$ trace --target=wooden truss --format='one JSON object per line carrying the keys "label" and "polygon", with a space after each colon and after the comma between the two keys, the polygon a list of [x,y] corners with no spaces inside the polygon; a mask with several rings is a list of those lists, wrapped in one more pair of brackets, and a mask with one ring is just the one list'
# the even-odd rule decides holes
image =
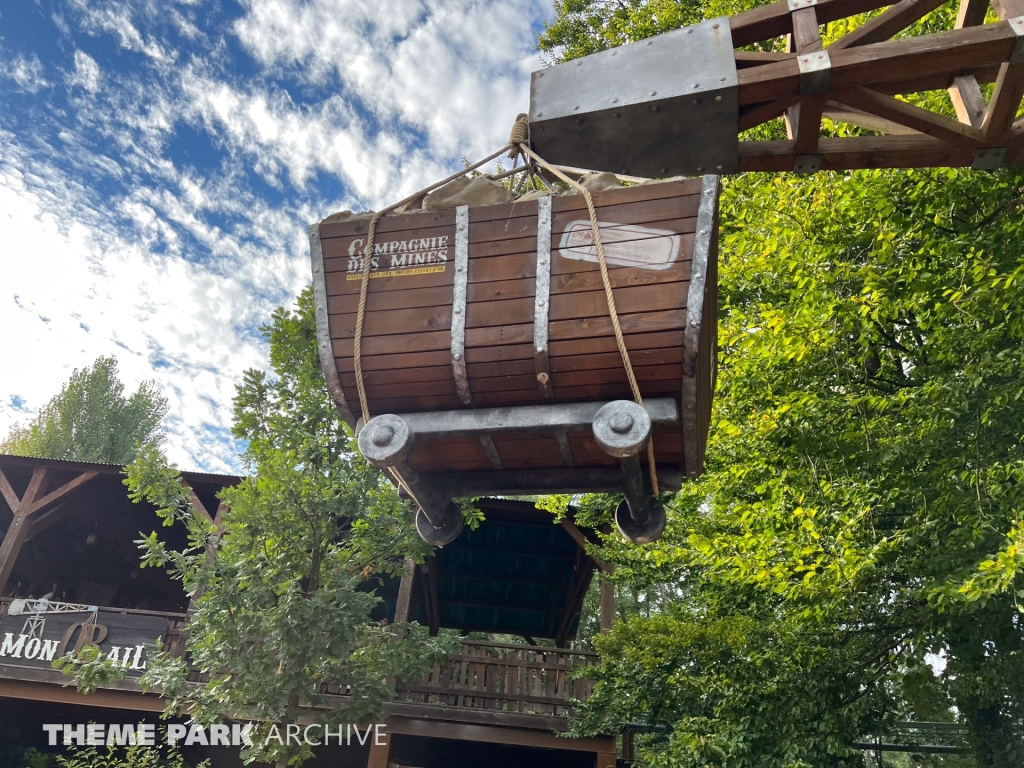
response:
{"label": "wooden truss", "polygon": [[[892,39],[943,4],[946,0],[782,0],[730,18],[733,45],[740,49],[788,35],[788,53],[735,51],[739,82],[740,133],[782,116],[786,120],[788,140],[739,142],[739,171],[799,171],[938,166],[990,169],[1024,163],[1024,118],[1016,118],[1024,91],[1024,0],[992,0],[999,22],[984,24],[990,6],[989,0],[961,0],[955,28],[931,34]],[[958,119],[915,106],[895,96],[946,89]],[[833,21],[881,9],[887,9],[825,48],[819,28]],[[868,129],[881,135],[833,138],[821,137],[822,117]],[[989,100],[983,96],[982,85],[994,83]]]}

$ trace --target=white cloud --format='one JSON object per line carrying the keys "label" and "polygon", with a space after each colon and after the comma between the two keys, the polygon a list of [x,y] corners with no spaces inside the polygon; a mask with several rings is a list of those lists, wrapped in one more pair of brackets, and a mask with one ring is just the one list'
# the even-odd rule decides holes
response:
{"label": "white cloud", "polygon": [[[0,434],[55,395],[73,368],[90,364],[99,354],[117,356],[127,386],[154,377],[171,402],[169,454],[180,465],[227,472],[238,467],[229,435],[231,397],[245,367],[266,367],[265,350],[251,329],[265,320],[273,306],[296,292],[303,281],[284,259],[239,246],[222,246],[247,266],[244,273],[206,268],[172,255],[155,255],[150,247],[156,240],[164,217],[178,216],[189,224],[187,211],[155,198],[156,209],[126,201],[125,209],[136,208],[137,236],[125,237],[104,222],[105,213],[96,209],[55,169],[37,169],[31,178],[17,169],[17,147],[0,143],[0,226],[4,277],[0,285],[0,327],[18,331],[5,333],[4,365],[0,367]],[[285,277],[283,289],[268,295],[266,284],[254,286],[254,281],[271,281],[274,274]]]}
{"label": "white cloud", "polygon": [[248,14],[235,24],[235,31],[244,46],[264,65],[310,82],[327,83],[333,74],[344,86],[339,95],[348,104],[356,105],[384,123],[384,131],[410,127],[425,132],[431,153],[442,157],[483,156],[505,143],[515,115],[528,106],[528,71],[541,67],[531,23],[548,10],[548,3],[531,0],[516,3],[489,0],[247,0]]}
{"label": "white cloud", "polygon": [[[0,323],[5,332],[0,377],[0,436],[17,420],[24,420],[56,393],[71,371],[107,354],[117,355],[128,387],[153,377],[171,400],[170,457],[187,469],[238,470],[229,431],[234,386],[245,367],[267,367],[266,350],[255,330],[275,306],[290,302],[310,277],[305,224],[341,207],[380,207],[450,173],[463,156],[475,160],[504,144],[513,119],[528,103],[528,72],[540,66],[532,32],[550,0],[246,0],[243,14],[230,29],[208,24],[208,6],[196,0],[68,0],[68,10],[53,20],[74,55],[66,107],[39,102],[32,133],[0,133]],[[0,64],[0,73],[32,93],[48,87],[45,64],[34,56]],[[99,63],[83,49],[112,42],[120,53]],[[181,131],[190,132],[184,143],[204,154],[200,161],[181,154]]]}
{"label": "white cloud", "polygon": [[92,57],[80,50],[76,50],[74,56],[74,70],[68,77],[68,86],[79,86],[91,93],[96,93],[100,87],[101,72],[97,63]]}
{"label": "white cloud", "polygon": [[24,91],[34,94],[51,85],[44,76],[44,65],[34,53],[31,57],[18,56],[8,62],[0,62],[0,77],[6,77],[11,79]]}

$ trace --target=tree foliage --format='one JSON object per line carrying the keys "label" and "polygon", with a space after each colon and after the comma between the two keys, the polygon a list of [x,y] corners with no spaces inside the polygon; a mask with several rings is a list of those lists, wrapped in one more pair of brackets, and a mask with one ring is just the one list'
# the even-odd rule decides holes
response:
{"label": "tree foliage", "polygon": [[[411,512],[377,470],[363,462],[350,433],[331,404],[319,367],[311,291],[305,291],[293,311],[279,308],[263,331],[269,342],[273,375],[248,370],[234,400],[236,437],[248,444],[243,458],[251,474],[238,485],[222,492],[224,533],[190,507],[177,473],[152,446],[127,469],[132,497],[154,503],[167,524],[184,523],[189,530],[189,547],[183,552],[167,548],[155,533],[143,542],[146,566],[167,566],[193,597],[187,644],[192,664],[210,676],[207,684],[191,685],[186,661],[162,655],[152,662],[143,682],[162,691],[175,711],[186,707],[197,722],[214,722],[231,715],[265,723],[357,723],[382,715],[381,704],[391,695],[390,680],[423,673],[436,656],[452,646],[448,634],[430,639],[419,625],[389,626],[370,620],[377,574],[399,572],[406,554],[421,558],[429,552],[415,534]],[[247,757],[296,764],[311,754],[256,737]],[[390,642],[400,633],[406,638],[400,643]]]}
{"label": "tree foliage", "polygon": [[15,424],[6,438],[0,444],[0,453],[66,460],[125,465],[134,459],[141,445],[162,442],[163,434],[160,425],[169,405],[153,381],[143,381],[134,393],[125,397],[123,383],[119,380],[117,360],[112,357],[98,357],[91,366],[75,370],[60,392],[45,405],[36,416],[23,427]]}
{"label": "tree foliage", "polygon": [[[604,656],[597,693],[584,709],[579,733],[610,732],[631,721],[667,727],[665,735],[643,737],[642,760],[648,766],[755,768],[865,765],[863,754],[849,745],[904,720],[953,720],[969,728],[973,765],[1007,768],[1024,764],[1024,372],[1024,173],[1008,170],[991,173],[931,169],[789,176],[747,175],[726,179],[722,201],[719,380],[706,473],[671,500],[667,535],[654,545],[627,548],[610,536],[600,556],[616,563],[618,582],[656,597],[658,583],[672,586],[649,617],[637,615],[595,641]],[[596,2],[565,0],[541,38],[541,47],[567,59],[752,3]],[[609,503],[599,497],[582,500],[591,523],[609,520]],[[946,4],[926,25],[948,19],[956,4]]]}

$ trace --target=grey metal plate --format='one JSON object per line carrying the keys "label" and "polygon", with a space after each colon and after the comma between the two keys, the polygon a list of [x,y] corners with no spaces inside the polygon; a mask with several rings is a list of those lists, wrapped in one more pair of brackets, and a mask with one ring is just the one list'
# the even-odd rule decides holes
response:
{"label": "grey metal plate", "polygon": [[532,146],[548,162],[634,175],[659,177],[710,172],[734,172],[738,166],[738,122],[737,75],[728,18],[722,17],[535,72],[532,77],[530,118]]}
{"label": "grey metal plate", "polygon": [[[408,413],[400,415],[416,438],[469,436],[482,434],[491,435],[514,432],[546,433],[577,429],[590,430],[594,417],[607,401],[586,403],[559,404],[466,410]],[[654,424],[673,425],[680,423],[678,411],[674,398],[653,398],[645,400],[644,406]]]}

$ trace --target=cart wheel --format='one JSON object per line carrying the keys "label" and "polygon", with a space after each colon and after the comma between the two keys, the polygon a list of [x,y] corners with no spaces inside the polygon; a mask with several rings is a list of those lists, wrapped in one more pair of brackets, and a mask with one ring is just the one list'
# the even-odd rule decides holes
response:
{"label": "cart wheel", "polygon": [[416,529],[423,540],[435,547],[442,547],[457,539],[464,527],[464,522],[461,512],[454,503],[450,503],[445,511],[441,527],[435,527],[422,509],[418,509],[416,515]]}
{"label": "cart wheel", "polygon": [[623,499],[618,506],[615,513],[615,521],[618,528],[624,537],[632,543],[645,544],[658,540],[664,531],[666,523],[666,514],[663,506],[658,500],[652,500],[644,511],[646,515],[644,520],[636,520],[630,511],[627,501]]}

